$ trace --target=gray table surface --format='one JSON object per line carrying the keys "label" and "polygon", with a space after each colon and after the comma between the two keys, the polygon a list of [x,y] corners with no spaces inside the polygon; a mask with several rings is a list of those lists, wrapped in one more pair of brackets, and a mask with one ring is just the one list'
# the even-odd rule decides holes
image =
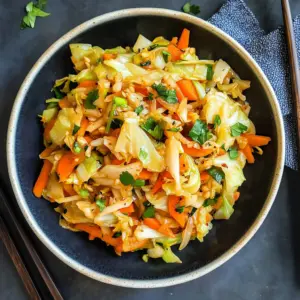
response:
{"label": "gray table surface", "polygon": [[[65,299],[144,299],[194,299],[192,298],[233,300],[240,299],[295,299],[300,297],[300,198],[300,179],[299,174],[285,167],[282,183],[274,205],[269,215],[261,228],[254,237],[239,253],[223,266],[198,280],[172,287],[148,290],[119,288],[97,282],[78,273],[61,262],[41,244],[28,228],[15,206],[16,212],[24,227],[28,232],[55,280]],[[25,76],[39,56],[58,38],[75,26],[95,16],[119,9],[133,7],[161,7],[179,10],[186,0],[163,1],[159,0],[127,0],[50,0],[46,10],[51,13],[51,17],[37,20],[35,30],[20,31],[19,25],[24,13],[24,8],[28,0],[0,0],[0,125],[0,171],[1,185],[12,198],[12,193],[8,178],[5,153],[6,130],[10,112],[17,91]],[[28,299],[20,279],[1,241],[0,242],[0,299]],[[269,32],[277,28],[282,22],[280,0],[249,0],[245,1],[257,17],[263,29]],[[207,19],[226,1],[220,0],[196,0],[192,2],[201,4],[201,15],[202,19]],[[293,16],[300,13],[300,0],[290,0]],[[48,295],[42,287],[43,299],[51,299]],[[25,251],[23,256],[30,267],[31,263]],[[34,279],[39,282],[40,278],[33,271]]]}

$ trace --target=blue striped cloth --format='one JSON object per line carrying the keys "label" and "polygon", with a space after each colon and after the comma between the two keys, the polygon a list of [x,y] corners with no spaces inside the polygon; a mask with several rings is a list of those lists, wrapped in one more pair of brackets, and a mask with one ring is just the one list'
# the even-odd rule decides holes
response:
{"label": "blue striped cloth", "polygon": [[[252,12],[242,0],[228,0],[221,8],[218,12],[209,19],[209,22],[223,30],[239,42],[252,56],[260,66],[270,81],[277,96],[284,119],[286,138],[286,154],[285,165],[291,168],[297,170],[297,165],[296,122],[293,113],[293,106],[291,88],[291,81],[288,60],[288,55],[285,37],[284,28],[279,28],[272,32],[267,34],[264,30],[260,28],[258,21]],[[293,21],[297,49],[298,59],[300,62],[300,14]]]}

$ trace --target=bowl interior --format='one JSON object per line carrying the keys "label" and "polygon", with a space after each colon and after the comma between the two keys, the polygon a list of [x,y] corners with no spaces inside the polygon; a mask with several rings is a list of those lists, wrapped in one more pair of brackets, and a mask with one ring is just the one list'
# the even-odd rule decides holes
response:
{"label": "bowl interior", "polygon": [[174,251],[182,259],[182,264],[166,264],[159,260],[152,260],[147,264],[142,261],[140,252],[125,254],[119,257],[114,254],[113,250],[100,241],[89,241],[84,233],[75,233],[65,230],[58,225],[58,214],[53,210],[54,206],[45,200],[35,198],[32,193],[32,189],[41,167],[41,161],[37,158],[43,148],[42,143],[42,127],[37,116],[45,107],[44,101],[52,95],[50,90],[55,80],[73,72],[68,45],[64,46],[57,51],[43,67],[28,90],[26,98],[23,102],[17,125],[15,148],[18,179],[28,206],[38,224],[50,240],[54,243],[67,255],[81,264],[97,272],[124,279],[163,279],[186,273],[204,266],[223,254],[229,249],[241,238],[257,217],[267,197],[273,179],[278,152],[277,145],[276,127],[270,104],[262,86],[256,75],[249,66],[229,43],[223,41],[212,32],[185,21],[170,17],[148,16],[129,16],[98,25],[73,39],[72,42],[89,43],[106,48],[110,48],[120,45],[124,46],[133,45],[139,33],[143,34],[150,39],[162,35],[169,39],[175,36],[179,36],[183,28],[187,26],[191,31],[191,37],[190,44],[197,49],[198,56],[202,59],[212,58],[216,59],[221,58],[228,62],[239,75],[243,79],[251,80],[251,89],[246,92],[246,96],[252,107],[250,116],[254,123],[259,134],[271,136],[272,140],[262,157],[256,155],[256,163],[245,168],[246,181],[240,190],[241,196],[235,207],[235,211],[229,221],[215,221],[213,229],[205,238],[204,242],[192,241],[184,251]]}

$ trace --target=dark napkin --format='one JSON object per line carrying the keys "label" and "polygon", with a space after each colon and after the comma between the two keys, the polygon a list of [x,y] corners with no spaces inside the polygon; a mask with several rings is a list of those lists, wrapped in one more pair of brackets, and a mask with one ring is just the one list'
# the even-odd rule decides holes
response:
{"label": "dark napkin", "polygon": [[[209,19],[209,22],[218,27],[227,33],[240,43],[252,56],[260,66],[268,78],[276,94],[283,115],[286,137],[286,153],[285,162],[286,166],[296,170],[297,166],[296,122],[293,113],[293,106],[291,88],[291,80],[286,41],[285,37],[284,28],[281,27],[274,31],[268,34],[260,28],[258,21],[252,12],[242,0],[228,0],[221,8],[218,12]],[[300,14],[293,21],[297,50],[298,59],[300,62]]]}

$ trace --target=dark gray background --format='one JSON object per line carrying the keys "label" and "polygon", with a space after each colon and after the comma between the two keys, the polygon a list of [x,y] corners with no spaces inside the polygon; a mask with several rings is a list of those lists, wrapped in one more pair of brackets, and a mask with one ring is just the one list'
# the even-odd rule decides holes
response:
{"label": "dark gray background", "polygon": [[[119,288],[97,282],[78,273],[62,263],[47,250],[32,234],[12,201],[21,222],[30,235],[63,295],[67,299],[141,299],[145,300],[152,299],[217,299],[235,300],[240,299],[294,299],[300,296],[300,192],[300,175],[285,167],[282,183],[274,206],[261,228],[250,242],[239,253],[223,266],[201,278],[188,283],[168,288],[148,290]],[[95,16],[122,8],[137,7],[161,7],[179,10],[186,0],[174,0],[170,1],[154,0],[143,1],[139,0],[49,0],[46,11],[51,13],[50,17],[37,20],[35,29],[20,31],[19,25],[24,13],[24,8],[29,0],[0,0],[0,167],[1,186],[13,200],[7,172],[5,152],[6,132],[9,115],[16,93],[24,78],[36,60],[55,40],[75,26]],[[0,242],[0,299],[28,299],[22,283],[1,241]],[[280,0],[250,0],[245,1],[257,17],[263,29],[270,32],[282,24]],[[195,0],[201,7],[201,17],[206,20],[221,7],[225,0]],[[23,255],[36,280],[40,285],[43,298],[50,299],[33,267],[27,253],[23,250]],[[293,16],[300,13],[300,0],[290,0]]]}

